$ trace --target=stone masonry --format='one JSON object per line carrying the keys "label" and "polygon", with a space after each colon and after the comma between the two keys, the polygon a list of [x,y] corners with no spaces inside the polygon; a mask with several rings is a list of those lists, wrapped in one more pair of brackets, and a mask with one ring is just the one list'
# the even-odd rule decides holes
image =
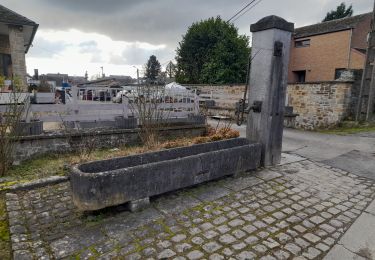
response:
{"label": "stone masonry", "polygon": [[13,75],[19,77],[22,81],[26,89],[27,84],[26,83],[26,70],[25,51],[25,47],[23,31],[23,27],[21,26],[9,26],[9,34],[10,50],[12,62],[13,71]]}
{"label": "stone masonry", "polygon": [[299,114],[296,119],[296,123],[295,127],[307,130],[313,130],[317,128],[328,128],[336,126],[349,115],[351,107],[351,94],[352,82],[338,82],[301,83],[289,84],[287,92],[288,98],[288,105],[293,107],[295,113]]}
{"label": "stone masonry", "polygon": [[9,37],[6,35],[0,35],[0,53],[5,54],[10,54],[10,52]]}
{"label": "stone masonry", "polygon": [[6,202],[9,219],[13,255],[14,259],[292,259],[322,259],[375,197],[375,182],[361,177],[295,156],[289,163],[236,178],[228,178],[152,199],[150,208],[133,214],[127,211],[122,206],[93,213],[80,212],[73,206],[69,183],[63,183],[23,192],[14,192],[6,194]]}

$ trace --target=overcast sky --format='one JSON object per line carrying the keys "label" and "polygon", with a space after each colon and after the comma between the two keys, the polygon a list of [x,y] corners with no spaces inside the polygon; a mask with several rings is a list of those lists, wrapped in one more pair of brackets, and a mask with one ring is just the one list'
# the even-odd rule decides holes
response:
{"label": "overcast sky", "polygon": [[[224,19],[228,19],[243,7],[251,1],[239,0],[0,0],[1,4],[40,24],[32,47],[27,55],[27,64],[28,72],[32,75],[35,68],[39,69],[40,73],[67,73],[71,75],[84,75],[86,69],[90,77],[99,73],[102,65],[107,75],[129,75],[135,77],[137,71],[133,66],[141,69],[150,55],[155,54],[163,66],[170,60],[174,59],[176,47],[189,26],[194,22],[211,17],[220,15]],[[240,33],[250,36],[249,25],[268,15],[274,14],[294,23],[298,27],[319,22],[323,19],[327,12],[333,9],[343,1],[348,5],[353,4],[354,15],[372,11],[373,0],[262,0],[259,4],[234,22],[235,26],[239,28]]]}

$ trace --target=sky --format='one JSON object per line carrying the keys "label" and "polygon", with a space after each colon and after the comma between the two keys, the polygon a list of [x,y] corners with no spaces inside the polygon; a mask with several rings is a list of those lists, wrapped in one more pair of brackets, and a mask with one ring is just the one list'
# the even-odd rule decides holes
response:
{"label": "sky", "polygon": [[[142,74],[143,67],[150,55],[156,55],[160,63],[164,66],[175,57],[178,44],[192,23],[212,17],[221,16],[225,21],[251,1],[241,0],[0,0],[0,4],[38,23],[39,27],[32,46],[26,56],[28,74],[33,75],[35,69],[39,69],[39,74],[52,73],[66,73],[70,75],[83,76],[86,70],[90,78],[100,74],[102,66],[106,75],[127,75],[135,77],[138,68]],[[372,11],[373,5],[373,0],[261,0],[258,4],[234,22],[240,33],[251,37],[249,26],[267,15],[277,15],[295,24],[295,28],[320,22],[328,11],[335,9],[343,1],[348,5],[353,4],[354,15]]]}

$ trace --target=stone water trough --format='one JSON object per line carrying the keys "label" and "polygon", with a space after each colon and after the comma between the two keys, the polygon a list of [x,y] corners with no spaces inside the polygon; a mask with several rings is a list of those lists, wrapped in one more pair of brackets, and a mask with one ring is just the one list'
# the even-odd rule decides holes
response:
{"label": "stone water trough", "polygon": [[253,143],[244,138],[237,138],[227,140],[189,146],[117,158],[86,163],[74,167],[70,178],[71,182],[74,203],[80,210],[91,211],[130,202],[130,209],[136,209],[139,202],[149,202],[149,197],[191,186],[230,175],[256,169],[260,164],[261,144]]}

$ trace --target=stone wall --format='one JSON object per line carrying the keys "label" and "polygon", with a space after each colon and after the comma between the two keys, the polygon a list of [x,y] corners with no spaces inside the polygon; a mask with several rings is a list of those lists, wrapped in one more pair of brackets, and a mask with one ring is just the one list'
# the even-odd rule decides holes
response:
{"label": "stone wall", "polygon": [[243,96],[245,89],[245,84],[220,85],[195,84],[196,85],[183,85],[193,89],[197,89],[200,93],[200,99],[202,100],[207,99],[211,99],[215,101],[215,106],[204,109],[201,105],[202,112],[209,116],[219,115],[222,116],[228,116],[234,118],[235,106],[236,102],[243,98]]}
{"label": "stone wall", "polygon": [[24,85],[24,90],[27,90],[26,77],[26,67],[25,54],[24,37],[22,29],[22,27],[16,26],[9,26],[9,36],[10,48],[12,63],[13,75],[20,77]]}
{"label": "stone wall", "polygon": [[351,116],[352,90],[353,82],[345,82],[335,81],[333,82],[298,83],[288,85],[287,93],[288,99],[288,105],[293,107],[295,113],[300,114],[296,118],[295,127],[307,130],[312,130],[320,128],[330,128],[338,125],[342,120]]}
{"label": "stone wall", "polygon": [[10,53],[9,36],[7,35],[0,35],[0,53],[5,54],[10,54]]}
{"label": "stone wall", "polygon": [[[22,161],[40,155],[51,153],[61,153],[69,151],[76,150],[78,147],[86,142],[94,142],[96,148],[113,148],[126,145],[135,145],[140,143],[139,129],[127,129],[125,130],[103,130],[96,132],[89,132],[70,135],[64,134],[48,134],[36,136],[24,136],[17,142],[16,149],[16,161]],[[194,137],[202,135],[206,129],[205,125],[199,125],[195,126],[188,126],[168,127],[161,129],[161,134],[163,138]]]}

